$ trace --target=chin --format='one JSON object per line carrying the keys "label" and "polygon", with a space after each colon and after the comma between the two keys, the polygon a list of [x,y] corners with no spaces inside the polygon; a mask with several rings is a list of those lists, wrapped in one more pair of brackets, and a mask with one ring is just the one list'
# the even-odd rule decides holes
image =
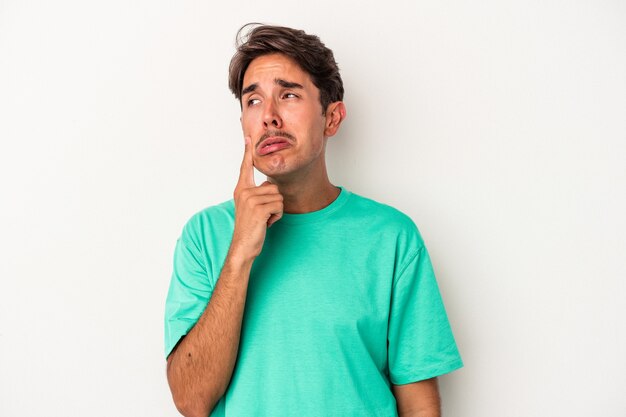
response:
{"label": "chin", "polygon": [[281,176],[282,175],[289,174],[291,170],[289,168],[284,159],[279,155],[272,155],[272,156],[263,161],[263,163],[259,163],[256,167],[260,172],[269,177]]}
{"label": "chin", "polygon": [[288,170],[274,169],[270,170],[258,170],[269,179],[274,179],[278,180],[283,179],[289,177],[292,172]]}

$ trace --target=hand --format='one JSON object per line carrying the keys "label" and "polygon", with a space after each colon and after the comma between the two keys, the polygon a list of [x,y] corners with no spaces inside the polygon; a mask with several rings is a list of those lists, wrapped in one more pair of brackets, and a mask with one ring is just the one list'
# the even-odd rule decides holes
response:
{"label": "hand", "polygon": [[235,225],[231,247],[231,254],[240,256],[244,259],[252,259],[260,254],[266,234],[267,228],[280,219],[283,213],[283,197],[280,193],[277,186],[267,181],[257,187],[254,180],[253,159],[253,147],[250,137],[245,138],[245,150],[240,172],[240,176],[234,192],[235,210]]}

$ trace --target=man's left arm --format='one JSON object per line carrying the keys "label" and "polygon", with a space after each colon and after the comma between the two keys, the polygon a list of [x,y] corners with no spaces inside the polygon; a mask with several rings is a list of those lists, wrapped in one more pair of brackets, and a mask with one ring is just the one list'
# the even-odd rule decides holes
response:
{"label": "man's left arm", "polygon": [[437,378],[433,378],[403,385],[392,385],[392,392],[396,399],[398,415],[400,417],[441,417],[440,404],[440,399],[438,387]]}

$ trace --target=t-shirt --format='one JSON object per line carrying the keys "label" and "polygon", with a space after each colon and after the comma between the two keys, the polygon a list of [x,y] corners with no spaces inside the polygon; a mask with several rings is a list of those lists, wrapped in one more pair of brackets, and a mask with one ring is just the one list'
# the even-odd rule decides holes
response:
{"label": "t-shirt", "polygon": [[[250,276],[237,360],[229,387],[212,412],[211,417],[287,416],[328,417],[385,417],[398,416],[390,384],[405,384],[437,376],[459,368],[462,364],[440,295],[429,256],[419,232],[412,220],[400,211],[339,187],[341,192],[334,202],[319,211],[302,214],[286,214],[268,230],[261,254],[254,261]],[[197,212],[186,224],[176,245],[172,278],[166,303],[165,326],[165,354],[169,354],[181,337],[188,333],[204,311],[220,274],[232,237],[234,226],[234,201],[230,201]]]}

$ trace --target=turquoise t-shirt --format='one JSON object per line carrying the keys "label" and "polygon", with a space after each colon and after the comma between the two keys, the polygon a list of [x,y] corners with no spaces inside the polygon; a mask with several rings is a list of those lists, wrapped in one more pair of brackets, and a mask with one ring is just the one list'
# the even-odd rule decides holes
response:
{"label": "turquoise t-shirt", "polygon": [[[389,384],[405,384],[437,376],[459,368],[462,364],[438,289],[428,253],[418,230],[410,218],[393,208],[360,196],[340,187],[342,191],[334,202],[319,211],[303,214],[286,214],[268,230],[262,251],[253,264],[242,325],[239,354],[229,387],[212,412],[211,417],[287,416],[328,417],[388,417],[397,416],[396,403]],[[189,332],[203,312],[218,278],[229,247],[234,226],[234,204],[231,200],[196,213],[184,227],[175,249],[173,273],[166,304],[165,321],[165,352],[168,356],[181,337]]]}

